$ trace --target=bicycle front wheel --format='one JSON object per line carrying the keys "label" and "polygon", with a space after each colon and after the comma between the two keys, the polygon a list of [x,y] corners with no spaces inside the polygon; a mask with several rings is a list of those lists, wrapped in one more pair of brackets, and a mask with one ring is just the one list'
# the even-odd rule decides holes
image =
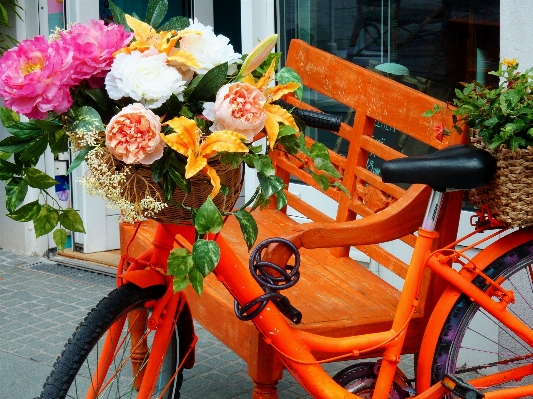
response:
{"label": "bicycle front wheel", "polygon": [[[151,301],[161,298],[166,291],[166,286],[155,286],[143,289],[131,284],[127,284],[109,293],[86,317],[66,345],[63,352],[56,362],[52,371],[44,385],[40,399],[86,398],[135,398],[141,382],[144,369],[149,357],[155,332],[145,328],[146,320],[150,317],[151,309],[145,305]],[[178,346],[178,332],[175,326],[152,397],[157,398],[178,399],[182,381],[182,372],[175,373],[179,365]],[[115,350],[103,349],[107,338],[107,346],[110,340],[115,340]],[[109,364],[104,376],[97,366],[103,361]],[[109,359],[105,359],[104,353],[109,353]],[[136,324],[142,327],[135,328]]]}
{"label": "bicycle front wheel", "polygon": [[[435,351],[432,369],[432,383],[440,382],[446,373],[454,374],[467,382],[500,372],[533,364],[533,349],[511,331],[464,295],[461,295],[452,309],[440,334]],[[504,288],[514,292],[515,302],[508,305],[508,310],[529,326],[533,326],[533,241],[529,241],[508,252],[489,265],[484,272]],[[487,386],[478,388],[483,392],[494,391],[513,387],[533,384],[533,375],[530,373],[518,381],[509,381],[500,383],[496,386]],[[485,292],[490,287],[482,277],[478,276],[472,282]],[[451,394],[446,398],[455,398]]]}

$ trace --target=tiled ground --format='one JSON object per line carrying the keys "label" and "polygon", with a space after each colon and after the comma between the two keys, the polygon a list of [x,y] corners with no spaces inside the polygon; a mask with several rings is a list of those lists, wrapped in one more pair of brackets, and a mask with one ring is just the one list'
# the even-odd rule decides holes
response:
{"label": "tiled ground", "polygon": [[[33,398],[39,395],[41,387],[55,360],[77,325],[91,308],[114,287],[114,278],[107,276],[62,266],[45,258],[21,256],[0,248],[0,399],[18,399]],[[185,371],[182,399],[217,398],[251,398],[252,383],[246,371],[246,364],[198,324],[195,332],[199,337],[197,349],[197,362],[194,369]],[[287,373],[279,384],[279,399],[307,398],[306,392]],[[329,372],[333,374],[347,365],[334,364],[327,366]]]}

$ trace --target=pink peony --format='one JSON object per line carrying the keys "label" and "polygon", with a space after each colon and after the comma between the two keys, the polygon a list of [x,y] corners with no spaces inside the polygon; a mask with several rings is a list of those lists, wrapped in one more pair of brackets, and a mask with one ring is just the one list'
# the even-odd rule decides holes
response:
{"label": "pink peony", "polygon": [[159,117],[139,103],[135,103],[124,108],[111,119],[106,129],[106,145],[115,157],[128,164],[135,164],[139,163],[147,165],[151,164],[156,160],[162,157],[165,144],[159,135],[161,128]]}
{"label": "pink peony", "polygon": [[252,141],[253,137],[263,129],[267,116],[264,106],[266,99],[263,93],[258,89],[245,83],[234,83],[222,86],[219,90],[217,94],[215,103],[208,103],[204,104],[204,116],[208,119],[214,122],[211,130],[215,131],[222,130],[227,130],[234,131],[246,136],[247,141]]}
{"label": "pink peony", "polygon": [[39,119],[45,119],[49,111],[60,113],[66,112],[72,104],[72,98],[69,91],[69,81],[72,65],[73,50],[60,41],[48,42],[43,36],[38,36],[31,40],[25,40],[16,47],[6,52],[0,59],[0,96],[4,101],[4,105],[30,118]]}
{"label": "pink peony", "polygon": [[133,33],[129,33],[125,31],[122,25],[113,24],[106,26],[103,20],[91,20],[86,24],[75,23],[68,31],[61,32],[61,39],[71,46],[74,52],[72,78],[72,84],[78,84],[84,79],[89,79],[89,83],[94,87],[102,86],[104,82],[103,79],[111,68],[114,59],[113,54],[118,50],[128,45],[133,37]]}

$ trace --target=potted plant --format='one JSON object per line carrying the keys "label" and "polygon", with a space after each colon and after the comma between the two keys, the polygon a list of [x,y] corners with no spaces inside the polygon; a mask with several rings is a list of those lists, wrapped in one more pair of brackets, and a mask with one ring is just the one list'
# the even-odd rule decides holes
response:
{"label": "potted plant", "polygon": [[[247,57],[235,53],[227,38],[214,34],[212,28],[183,17],[175,17],[160,26],[168,7],[167,0],[150,0],[145,22],[126,14],[110,2],[116,24],[106,26],[103,21],[75,24],[64,31],[59,30],[49,39],[39,36],[7,51],[0,60],[0,95],[6,106],[0,110],[0,119],[11,136],[0,142],[0,179],[6,181],[6,206],[12,219],[23,222],[32,222],[37,236],[52,232],[57,248],[64,249],[68,230],[84,232],[83,223],[74,208],[63,209],[47,191],[58,182],[35,166],[48,147],[54,155],[71,149],[77,154],[70,165],[69,173],[85,161],[89,169],[79,183],[91,193],[103,197],[111,207],[120,209],[123,221],[131,222],[151,217],[166,223],[193,225],[198,233],[191,253],[182,248],[172,254],[168,264],[177,291],[190,284],[200,295],[203,285],[203,278],[213,270],[219,259],[219,246],[207,236],[221,230],[224,216],[235,215],[240,224],[245,242],[251,249],[257,237],[257,227],[250,210],[265,206],[274,197],[278,210],[287,205],[282,179],[275,175],[268,153],[277,150],[298,157],[302,151],[317,162],[305,165],[325,190],[331,183],[343,189],[337,180],[341,177],[330,162],[326,148],[319,143],[308,149],[299,137],[305,127],[297,117],[273,102],[290,93],[301,95],[300,79],[292,69],[282,68],[277,75],[278,83],[274,84],[280,53],[270,53],[278,40],[275,34],[260,42]],[[251,200],[239,209],[232,209],[241,188],[243,163],[256,169],[260,184]],[[23,203],[29,187],[40,189],[40,200]],[[266,137],[266,148],[255,144],[257,137]]]}
{"label": "potted plant", "polygon": [[[504,59],[500,64],[498,71],[488,72],[500,78],[499,86],[495,88],[485,87],[477,82],[465,84],[463,90],[456,89],[456,98],[452,101],[455,107],[452,111],[456,130],[460,132],[467,129],[472,144],[490,152],[497,159],[497,172],[488,185],[470,191],[470,201],[477,206],[487,206],[495,218],[509,227],[525,226],[533,224],[533,81],[533,68],[520,72],[517,60]],[[442,110],[438,105],[432,110],[427,111],[423,115],[429,117]],[[447,133],[437,126],[436,133],[442,139]]]}

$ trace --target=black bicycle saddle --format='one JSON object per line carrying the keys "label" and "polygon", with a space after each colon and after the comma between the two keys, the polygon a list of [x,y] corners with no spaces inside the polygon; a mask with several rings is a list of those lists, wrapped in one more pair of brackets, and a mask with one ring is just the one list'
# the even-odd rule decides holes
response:
{"label": "black bicycle saddle", "polygon": [[426,184],[436,190],[443,191],[447,189],[472,189],[488,183],[496,169],[496,160],[486,151],[469,145],[459,144],[426,155],[395,159],[385,162],[382,167],[381,174],[383,182],[393,183]]}

